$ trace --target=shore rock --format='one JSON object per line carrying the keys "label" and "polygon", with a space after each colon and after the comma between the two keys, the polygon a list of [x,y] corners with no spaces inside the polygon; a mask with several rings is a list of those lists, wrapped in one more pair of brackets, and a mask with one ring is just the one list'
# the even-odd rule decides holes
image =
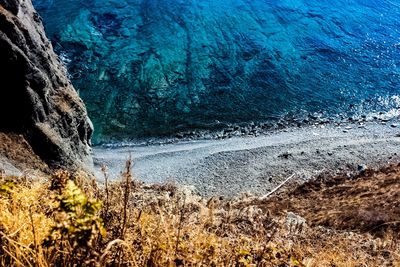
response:
{"label": "shore rock", "polygon": [[[93,130],[92,125],[87,115],[85,106],[67,77],[66,70],[54,52],[51,44],[46,37],[40,16],[36,12],[30,0],[0,0],[0,104],[0,132],[7,135],[14,134],[22,136],[37,155],[52,168],[67,168],[72,170],[83,169],[90,170],[93,162],[90,153],[90,141]],[[5,150],[1,150],[5,157],[12,152],[12,146]]]}

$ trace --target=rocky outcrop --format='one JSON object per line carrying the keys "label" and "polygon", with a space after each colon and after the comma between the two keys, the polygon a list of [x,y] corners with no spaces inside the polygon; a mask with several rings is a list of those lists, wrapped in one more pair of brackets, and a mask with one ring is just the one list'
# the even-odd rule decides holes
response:
{"label": "rocky outcrop", "polygon": [[[167,134],[195,128],[213,128],[229,123],[263,121],[290,112],[297,116],[301,111],[312,112],[326,111],[330,117],[343,111],[347,117],[358,111],[354,107],[365,99],[375,100],[376,96],[388,96],[400,93],[399,44],[399,18],[400,6],[393,1],[299,0],[294,1],[238,0],[93,0],[89,1],[75,0],[34,0],[56,50],[68,64],[73,83],[85,102],[96,129],[96,140],[104,139]],[[365,102],[365,104],[380,103],[385,104],[386,100]]]}
{"label": "rocky outcrop", "polygon": [[[33,152],[37,155],[52,168],[62,167],[75,170],[80,169],[88,170],[92,164],[90,152],[90,141],[93,129],[84,104],[67,78],[66,71],[57,56],[53,51],[52,46],[46,37],[41,19],[34,9],[30,0],[0,0],[0,131],[3,137],[9,135],[18,136],[28,142],[26,146],[32,148]],[[4,158],[14,149],[11,145],[9,149],[0,149]]]}

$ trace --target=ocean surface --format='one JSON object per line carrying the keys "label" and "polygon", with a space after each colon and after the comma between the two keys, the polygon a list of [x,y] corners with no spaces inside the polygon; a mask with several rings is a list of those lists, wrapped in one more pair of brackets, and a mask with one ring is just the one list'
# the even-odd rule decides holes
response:
{"label": "ocean surface", "polygon": [[43,19],[46,30],[56,51],[69,70],[71,80],[86,104],[95,128],[95,143],[159,136],[172,136],[178,133],[206,129],[211,131],[230,127],[236,124],[242,125],[263,122],[275,123],[290,118],[300,122],[314,116],[335,119],[357,118],[370,113],[398,117],[400,105],[400,1],[396,0],[279,0],[90,0],[33,0],[34,4]]}

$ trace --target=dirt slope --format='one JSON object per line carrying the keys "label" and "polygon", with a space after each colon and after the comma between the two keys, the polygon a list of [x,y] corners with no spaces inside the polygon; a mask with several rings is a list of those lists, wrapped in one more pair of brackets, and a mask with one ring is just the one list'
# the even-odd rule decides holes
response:
{"label": "dirt slope", "polygon": [[284,193],[261,204],[275,214],[282,213],[288,211],[298,214],[305,218],[310,225],[318,225],[341,230],[349,230],[358,231],[362,233],[368,232],[379,235],[389,230],[399,233],[400,227],[400,164],[385,167],[377,171],[367,170],[363,173],[354,177],[348,177],[342,176],[331,178],[321,177],[314,181],[308,182],[300,186],[292,192]]}

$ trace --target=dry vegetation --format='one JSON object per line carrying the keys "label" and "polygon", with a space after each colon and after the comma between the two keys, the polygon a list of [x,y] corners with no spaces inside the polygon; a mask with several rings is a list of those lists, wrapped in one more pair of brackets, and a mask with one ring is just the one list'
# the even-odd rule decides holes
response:
{"label": "dry vegetation", "polygon": [[24,169],[28,166],[37,173],[44,173],[48,171],[48,167],[33,151],[29,144],[22,135],[11,133],[6,133],[0,132],[0,161],[2,156],[4,156],[15,166]]}
{"label": "dry vegetation", "polygon": [[219,198],[204,199],[192,193],[190,189],[178,187],[173,184],[145,185],[134,180],[130,172],[130,161],[120,182],[109,183],[105,169],[105,184],[100,186],[82,174],[71,175],[61,171],[49,178],[15,177],[2,177],[0,181],[0,266],[7,266],[400,266],[399,227],[400,166],[393,166],[379,172],[369,172],[353,179],[338,177],[309,183],[294,190],[266,200],[258,201],[244,197],[233,200],[226,200]]}

